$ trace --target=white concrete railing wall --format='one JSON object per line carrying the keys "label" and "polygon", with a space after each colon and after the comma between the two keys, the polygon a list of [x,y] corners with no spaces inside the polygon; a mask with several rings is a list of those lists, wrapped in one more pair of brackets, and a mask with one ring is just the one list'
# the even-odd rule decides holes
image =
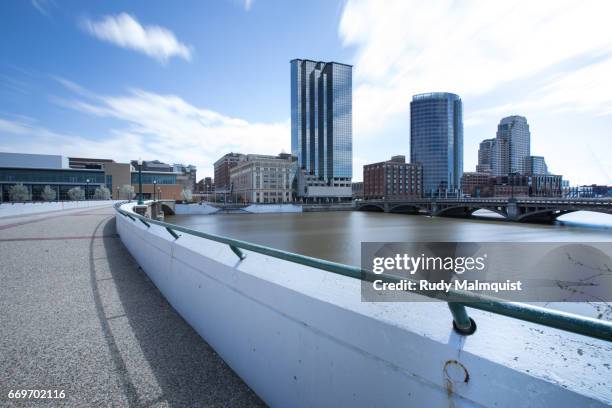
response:
{"label": "white concrete railing wall", "polygon": [[117,201],[107,200],[89,200],[85,201],[71,201],[49,202],[36,202],[14,203],[4,203],[0,204],[0,218],[8,216],[36,213],[56,211],[79,208],[85,208],[108,205],[109,206],[115,203]]}
{"label": "white concrete railing wall", "polygon": [[162,227],[151,225],[149,229],[142,223],[118,214],[116,220],[121,240],[170,303],[265,402],[274,407],[333,407],[410,406],[447,407],[488,406],[492,407],[541,406],[569,407],[582,406],[603,406],[612,403],[611,370],[603,365],[612,354],[612,347],[609,343],[470,309],[470,313],[478,325],[477,333],[464,338],[451,330],[451,317],[446,305],[438,302],[400,303],[364,303],[360,301],[360,281],[246,251],[247,258],[241,262],[227,245],[183,234],[176,240]]}

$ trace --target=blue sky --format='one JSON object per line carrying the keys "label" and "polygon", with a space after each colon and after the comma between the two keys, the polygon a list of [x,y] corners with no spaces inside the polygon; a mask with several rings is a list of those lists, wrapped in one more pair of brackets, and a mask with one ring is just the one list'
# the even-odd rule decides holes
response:
{"label": "blue sky", "polygon": [[479,140],[493,137],[501,117],[516,114],[527,116],[532,132],[532,154],[545,156],[551,172],[562,174],[573,183],[612,183],[612,26],[606,18],[612,14],[612,2],[579,2],[402,1],[252,1],[94,2],[51,0],[1,1],[0,7],[0,151],[44,153],[112,158],[120,162],[138,158],[197,164],[199,178],[212,174],[212,162],[228,151],[272,154],[290,150],[289,93],[289,59],[296,58],[331,60],[354,64],[354,179],[361,180],[361,165],[399,154],[409,154],[409,102],[414,93],[443,90],[458,93],[464,101],[464,171],[474,170]]}

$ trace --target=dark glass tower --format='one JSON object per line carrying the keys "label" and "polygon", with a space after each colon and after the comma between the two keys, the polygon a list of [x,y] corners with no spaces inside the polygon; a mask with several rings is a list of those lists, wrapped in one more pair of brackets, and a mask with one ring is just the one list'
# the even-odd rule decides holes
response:
{"label": "dark glass tower", "polygon": [[427,195],[433,192],[454,190],[460,188],[460,181],[463,171],[463,138],[462,105],[461,99],[457,95],[450,93],[427,93],[413,96],[411,104],[411,123],[410,154],[412,163],[421,163],[423,170],[423,192]]}
{"label": "dark glass tower", "polygon": [[306,174],[313,176],[329,185],[339,180],[350,181],[352,174],[352,66],[334,62],[319,62],[308,60],[295,59],[290,62],[291,66],[291,134],[292,154],[298,158],[298,166]]}

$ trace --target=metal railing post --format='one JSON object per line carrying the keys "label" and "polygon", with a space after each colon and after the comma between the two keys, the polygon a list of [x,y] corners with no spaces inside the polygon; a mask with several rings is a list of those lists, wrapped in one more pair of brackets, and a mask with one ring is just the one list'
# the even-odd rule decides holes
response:
{"label": "metal railing post", "polygon": [[229,245],[232,251],[242,260],[246,258],[246,254],[243,253],[238,247],[231,245]]}
{"label": "metal railing post", "polygon": [[453,327],[455,331],[462,335],[468,335],[473,334],[476,330],[476,325],[473,319],[470,318],[468,314],[465,306],[461,304],[453,302],[448,302],[448,306],[450,310],[453,317]]}

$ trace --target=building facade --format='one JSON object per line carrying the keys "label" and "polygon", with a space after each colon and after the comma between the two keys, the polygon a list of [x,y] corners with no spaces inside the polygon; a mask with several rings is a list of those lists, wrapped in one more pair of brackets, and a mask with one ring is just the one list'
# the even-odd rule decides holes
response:
{"label": "building facade", "polygon": [[530,154],[530,133],[529,126],[525,117],[514,115],[502,119],[499,123],[496,138],[494,153],[492,160],[493,175],[500,176],[511,174],[527,174],[526,167],[526,159]]}
{"label": "building facade", "polygon": [[114,163],[114,160],[110,159],[83,158],[68,157],[68,163],[69,167],[75,169],[95,169],[99,170],[103,169],[105,164]]}
{"label": "building facade", "polygon": [[[158,160],[142,160],[142,171],[145,172],[171,173],[175,172],[174,171],[173,166]],[[131,165],[136,169],[138,169],[138,160],[131,160]]]}
{"label": "building facade", "polygon": [[185,189],[189,189],[190,191],[195,192],[196,191],[197,177],[197,168],[193,165],[173,164],[173,169],[174,173],[177,173],[177,183],[182,185]]}
{"label": "building facade", "polygon": [[365,165],[363,168],[363,195],[365,199],[389,199],[416,198],[422,196],[422,166],[419,164],[406,163],[405,156],[393,156],[390,160],[383,162]]}
{"label": "building facade", "polygon": [[293,179],[295,174],[296,160],[291,154],[281,154],[277,156],[248,154],[230,170],[230,182],[232,186],[231,201],[246,203],[285,203],[293,201]]}
{"label": "building facade", "polygon": [[492,185],[490,181],[491,176],[490,173],[482,172],[464,172],[462,176],[461,182],[462,192],[466,195],[472,197],[488,197],[492,196]]}
{"label": "building facade", "polygon": [[239,161],[243,160],[246,156],[244,154],[236,153],[228,153],[223,156],[218,160],[214,164],[214,172],[215,188],[216,192],[224,193],[231,191],[230,178],[230,173],[231,169],[237,165]]}
{"label": "building facade", "polygon": [[494,138],[492,139],[486,139],[481,142],[479,146],[478,155],[478,163],[476,168],[476,172],[483,173],[492,174],[492,159],[494,152],[496,139]]}
{"label": "building facade", "polygon": [[410,162],[422,164],[423,180],[423,193],[427,196],[439,191],[459,191],[463,169],[463,137],[462,104],[461,99],[457,95],[450,93],[427,93],[413,96],[411,107]]}
{"label": "building facade", "polygon": [[[72,162],[76,168],[70,168],[70,161],[62,156],[50,155],[39,155],[12,153],[10,154],[0,153],[0,198],[2,202],[10,200],[9,190],[13,185],[20,184],[24,185],[28,190],[29,200],[36,201],[42,201],[42,190],[48,185],[56,194],[56,200],[69,200],[68,191],[74,187],[79,187],[84,190],[86,199],[92,199],[96,189],[105,185],[110,191],[112,199],[132,199],[119,192],[122,186],[131,185],[137,194],[139,190],[138,175],[138,164],[135,168],[129,163],[119,163],[106,159],[77,159]],[[182,188],[176,181],[177,174],[165,171],[149,171],[142,171],[143,193],[143,198],[159,198],[179,200]]]}
{"label": "building facade", "polygon": [[196,192],[204,194],[210,194],[214,193],[215,187],[213,179],[210,177],[206,177],[198,181],[198,182],[196,186]]}
{"label": "building facade", "polygon": [[299,182],[305,188],[298,188],[297,194],[301,197],[316,198],[342,197],[351,199],[352,159],[352,66],[335,62],[320,62],[309,60],[295,59],[290,62],[291,70],[291,142],[292,154],[297,158]]}
{"label": "building facade", "polygon": [[525,170],[526,174],[533,175],[544,175],[548,174],[548,169],[545,160],[543,156],[529,156],[525,158]]}
{"label": "building facade", "polygon": [[500,176],[492,176],[486,173],[465,172],[462,178],[462,187],[464,194],[474,197],[504,197],[508,198],[517,197],[561,197],[563,192],[562,184],[562,176],[558,175],[527,175],[515,174]]}
{"label": "building facade", "polygon": [[358,199],[363,199],[364,197],[364,183],[362,182],[352,182],[352,198],[353,200]]}

